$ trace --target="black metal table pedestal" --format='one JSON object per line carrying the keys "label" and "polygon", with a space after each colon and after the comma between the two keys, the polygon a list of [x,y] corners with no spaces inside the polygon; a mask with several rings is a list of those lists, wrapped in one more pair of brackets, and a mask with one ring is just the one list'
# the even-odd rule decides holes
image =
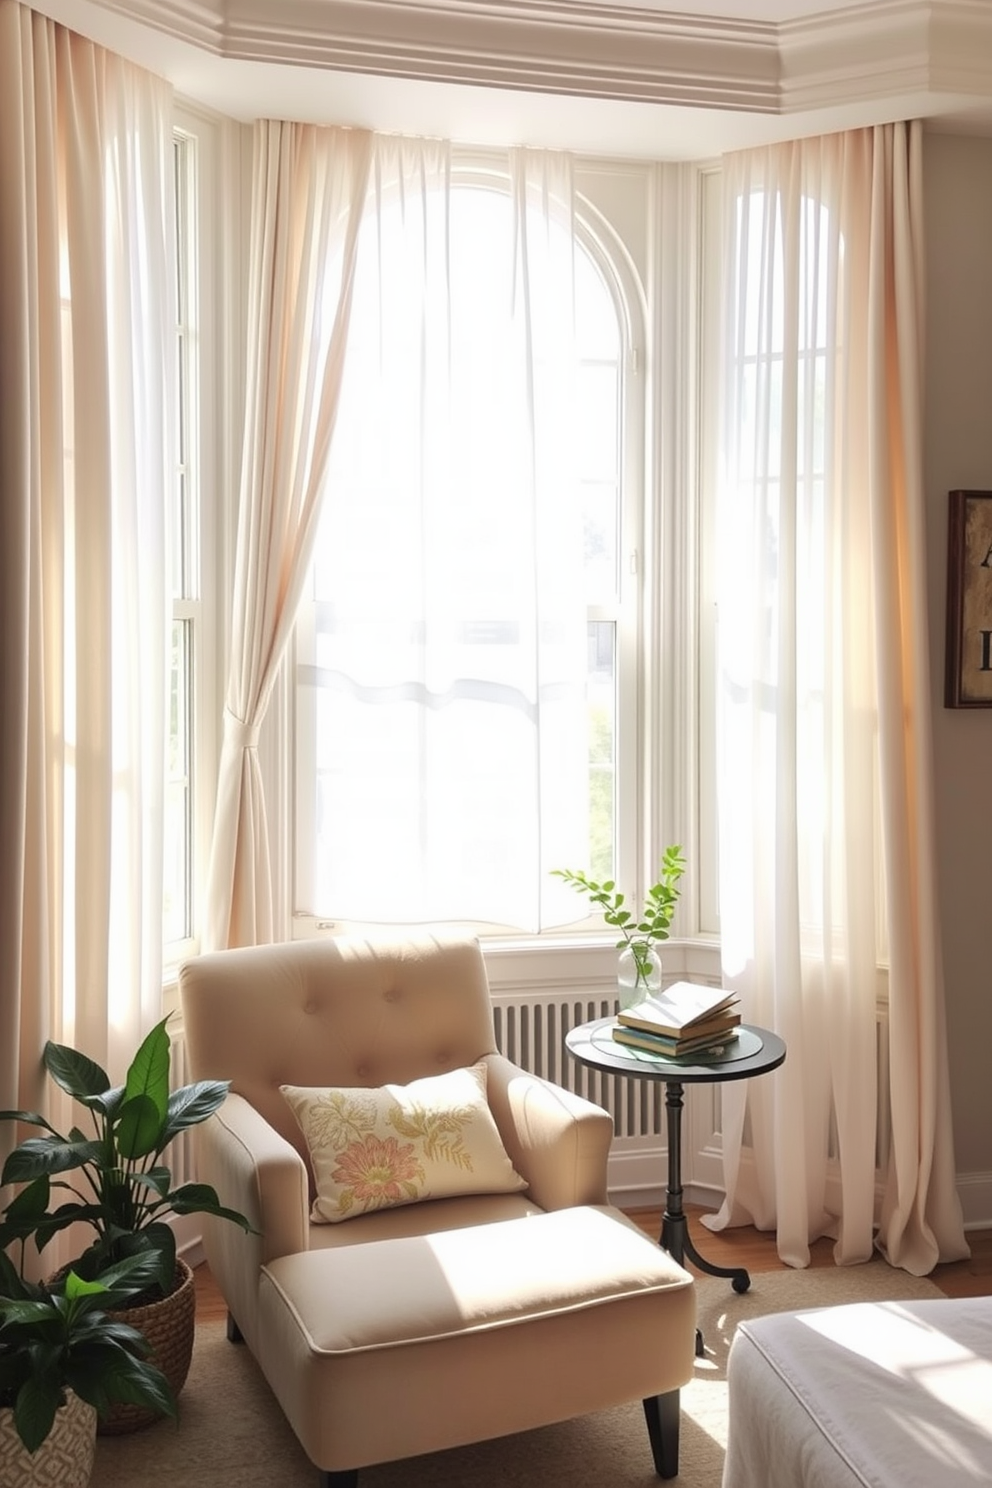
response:
{"label": "black metal table pedestal", "polygon": [[[746,1268],[716,1266],[698,1253],[691,1239],[683,1207],[681,1134],[684,1084],[719,1083],[755,1077],[780,1067],[786,1056],[786,1046],[779,1036],[765,1029],[742,1024],[739,1031],[743,1046],[736,1056],[695,1065],[653,1057],[638,1059],[632,1052],[609,1040],[608,1032],[615,1019],[606,1016],[575,1027],[565,1035],[566,1050],[580,1062],[598,1070],[663,1081],[666,1087],[668,1166],[665,1206],[659,1242],[679,1265],[687,1260],[700,1272],[730,1280],[735,1293],[747,1293],[751,1279]],[[696,1342],[697,1356],[703,1353],[702,1335],[697,1329]]]}
{"label": "black metal table pedestal", "polygon": [[[730,1278],[734,1292],[743,1294],[750,1288],[750,1277],[746,1268],[728,1268],[715,1265],[697,1252],[690,1235],[687,1218],[683,1209],[683,1192],[681,1180],[681,1123],[683,1107],[683,1088],[680,1082],[668,1081],[666,1085],[666,1108],[669,1162],[665,1205],[659,1243],[680,1266],[688,1258],[697,1269],[712,1276]],[[703,1357],[705,1350],[702,1332],[697,1326],[695,1348],[697,1357]]]}
{"label": "black metal table pedestal", "polygon": [[663,1216],[660,1243],[680,1265],[687,1256],[697,1269],[716,1277],[724,1277],[731,1280],[734,1291],[743,1294],[750,1288],[750,1276],[745,1268],[723,1267],[715,1265],[699,1254],[692,1241],[683,1207],[683,1192],[681,1180],[681,1122],[683,1107],[683,1085],[679,1082],[671,1081],[666,1083],[666,1106],[669,1160],[665,1210]]}

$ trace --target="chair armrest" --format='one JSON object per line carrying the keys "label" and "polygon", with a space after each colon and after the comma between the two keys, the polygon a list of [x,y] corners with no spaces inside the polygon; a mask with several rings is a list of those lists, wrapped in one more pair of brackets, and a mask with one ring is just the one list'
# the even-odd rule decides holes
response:
{"label": "chair armrest", "polygon": [[551,1082],[527,1072],[497,1053],[487,1056],[489,1104],[506,1149],[517,1171],[528,1181],[530,1198],[547,1211],[585,1204],[607,1203],[607,1164],[613,1136],[613,1119],[599,1106]]}
{"label": "chair armrest", "polygon": [[244,1214],[258,1234],[247,1234],[232,1222],[204,1216],[203,1238],[207,1261],[231,1312],[250,1345],[254,1342],[257,1289],[261,1267],[273,1259],[309,1249],[309,1201],[308,1174],[300,1154],[242,1096],[231,1093],[214,1116],[195,1130],[195,1149],[198,1180],[214,1186],[222,1204]]}

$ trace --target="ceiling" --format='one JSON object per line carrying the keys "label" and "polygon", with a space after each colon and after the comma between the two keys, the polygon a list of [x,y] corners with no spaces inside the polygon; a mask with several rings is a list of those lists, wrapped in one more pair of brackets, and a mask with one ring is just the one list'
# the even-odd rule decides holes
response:
{"label": "ceiling", "polygon": [[245,121],[261,115],[440,135],[465,142],[560,146],[586,154],[658,159],[700,159],[761,142],[917,116],[940,128],[992,134],[992,0],[671,0],[662,8],[648,0],[606,5],[593,0],[255,0],[31,0],[32,7],[168,78],[184,99]]}

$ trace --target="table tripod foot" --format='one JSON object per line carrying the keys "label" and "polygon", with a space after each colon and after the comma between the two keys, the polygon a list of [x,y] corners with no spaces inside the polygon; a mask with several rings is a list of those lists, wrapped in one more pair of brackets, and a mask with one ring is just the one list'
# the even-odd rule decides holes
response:
{"label": "table tripod foot", "polygon": [[750,1287],[750,1275],[746,1269],[738,1267],[723,1267],[713,1264],[700,1255],[686,1230],[682,1240],[682,1258],[690,1261],[696,1269],[715,1277],[722,1277],[730,1280],[734,1291],[739,1294],[746,1293]]}

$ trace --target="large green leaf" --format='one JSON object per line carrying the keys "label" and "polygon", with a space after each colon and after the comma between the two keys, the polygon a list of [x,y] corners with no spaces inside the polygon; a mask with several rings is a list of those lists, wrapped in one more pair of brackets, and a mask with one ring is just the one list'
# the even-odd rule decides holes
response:
{"label": "large green leaf", "polygon": [[4,1212],[4,1219],[13,1223],[32,1226],[46,1214],[50,1201],[51,1187],[50,1178],[46,1174],[31,1182],[14,1197]]}
{"label": "large green leaf", "polygon": [[125,1087],[125,1105],[139,1095],[147,1096],[154,1104],[160,1123],[164,1121],[167,1112],[171,1057],[170,1042],[166,1027],[169,1018],[164,1018],[146,1036],[135,1055],[127,1072]]}
{"label": "large green leaf", "polygon": [[[75,1222],[94,1222],[103,1217],[105,1212],[103,1204],[95,1199],[89,1203],[76,1200],[61,1205],[43,1220],[39,1222],[39,1228],[48,1228],[54,1233]],[[54,1188],[62,1185],[53,1185]]]}
{"label": "large green leaf", "polygon": [[57,1135],[27,1139],[9,1155],[0,1178],[0,1184],[30,1182],[47,1174],[69,1171],[93,1163],[99,1163],[103,1153],[103,1145],[97,1141],[69,1142]]}
{"label": "large green leaf", "polygon": [[155,1251],[144,1245],[139,1251],[124,1256],[101,1270],[97,1279],[113,1296],[113,1306],[117,1307],[122,1299],[132,1296],[154,1284],[158,1275],[158,1259]]}
{"label": "large green leaf", "polygon": [[49,1379],[32,1373],[20,1388],[15,1405],[14,1419],[17,1430],[22,1442],[29,1452],[34,1452],[48,1436],[61,1401],[60,1392]]}
{"label": "large green leaf", "polygon": [[147,1406],[162,1415],[176,1419],[177,1408],[173,1393],[164,1375],[156,1368],[123,1353],[105,1377],[108,1395],[116,1402]]}
{"label": "large green leaf", "polygon": [[157,1281],[163,1292],[168,1295],[174,1287],[176,1267],[176,1239],[175,1232],[169,1224],[160,1223],[147,1226],[141,1233],[141,1237],[153,1247],[153,1253],[157,1255]]}
{"label": "large green leaf", "polygon": [[17,1299],[5,1299],[3,1301],[3,1326],[31,1324],[33,1328],[38,1325],[53,1322],[57,1324],[57,1319],[53,1317],[52,1306],[49,1300]]}
{"label": "large green leaf", "polygon": [[134,1189],[146,1189],[155,1194],[160,1198],[167,1197],[172,1179],[171,1171],[166,1166],[158,1166],[144,1171],[136,1171],[130,1175],[130,1181]]}
{"label": "large green leaf", "polygon": [[45,1047],[43,1058],[45,1066],[55,1083],[75,1098],[83,1100],[89,1097],[104,1094],[110,1087],[110,1080],[102,1068],[82,1053],[66,1046],[49,1041]]}
{"label": "large green leaf", "polygon": [[175,1417],[177,1413],[174,1395],[164,1376],[156,1367],[137,1357],[108,1334],[98,1343],[85,1342],[75,1351],[66,1369],[66,1382],[82,1397],[102,1411],[111,1403],[124,1402],[147,1406],[166,1416]]}
{"label": "large green leaf", "polygon": [[[165,1295],[173,1290],[176,1266],[176,1234],[168,1223],[154,1222],[134,1231],[114,1233],[112,1249],[114,1261],[118,1262],[127,1257],[142,1255],[148,1259],[151,1270],[148,1282],[159,1285]],[[106,1277],[106,1256],[97,1274]]]}
{"label": "large green leaf", "polygon": [[170,1140],[182,1130],[203,1122],[222,1105],[229,1091],[230,1081],[206,1080],[187,1085],[172,1093],[168,1105],[168,1117],[165,1133],[166,1140]]}
{"label": "large green leaf", "polygon": [[155,1100],[148,1094],[140,1092],[126,1099],[120,1110],[114,1130],[117,1147],[123,1157],[130,1160],[138,1159],[158,1150],[162,1139],[165,1110],[160,1110]]}
{"label": "large green leaf", "polygon": [[0,1249],[0,1296],[13,1297],[19,1297],[25,1294],[26,1289],[30,1284],[24,1281],[10,1257],[4,1249]]}
{"label": "large green leaf", "polygon": [[92,1296],[106,1296],[107,1286],[100,1280],[83,1280],[71,1268],[66,1275],[64,1282],[64,1295],[71,1300]]}
{"label": "large green leaf", "polygon": [[41,1126],[46,1128],[54,1133],[55,1129],[43,1115],[34,1112],[19,1110],[5,1110],[0,1112],[0,1121],[17,1121],[25,1124]]}
{"label": "large green leaf", "polygon": [[226,1219],[237,1224],[247,1233],[255,1233],[250,1223],[242,1214],[221,1205],[215,1189],[211,1185],[190,1183],[182,1185],[168,1195],[170,1206],[176,1214],[204,1213],[212,1216]]}
{"label": "large green leaf", "polygon": [[112,1119],[121,1103],[124,1097],[124,1086],[121,1085],[86,1096],[76,1096],[77,1100],[88,1109],[99,1113],[101,1117]]}

